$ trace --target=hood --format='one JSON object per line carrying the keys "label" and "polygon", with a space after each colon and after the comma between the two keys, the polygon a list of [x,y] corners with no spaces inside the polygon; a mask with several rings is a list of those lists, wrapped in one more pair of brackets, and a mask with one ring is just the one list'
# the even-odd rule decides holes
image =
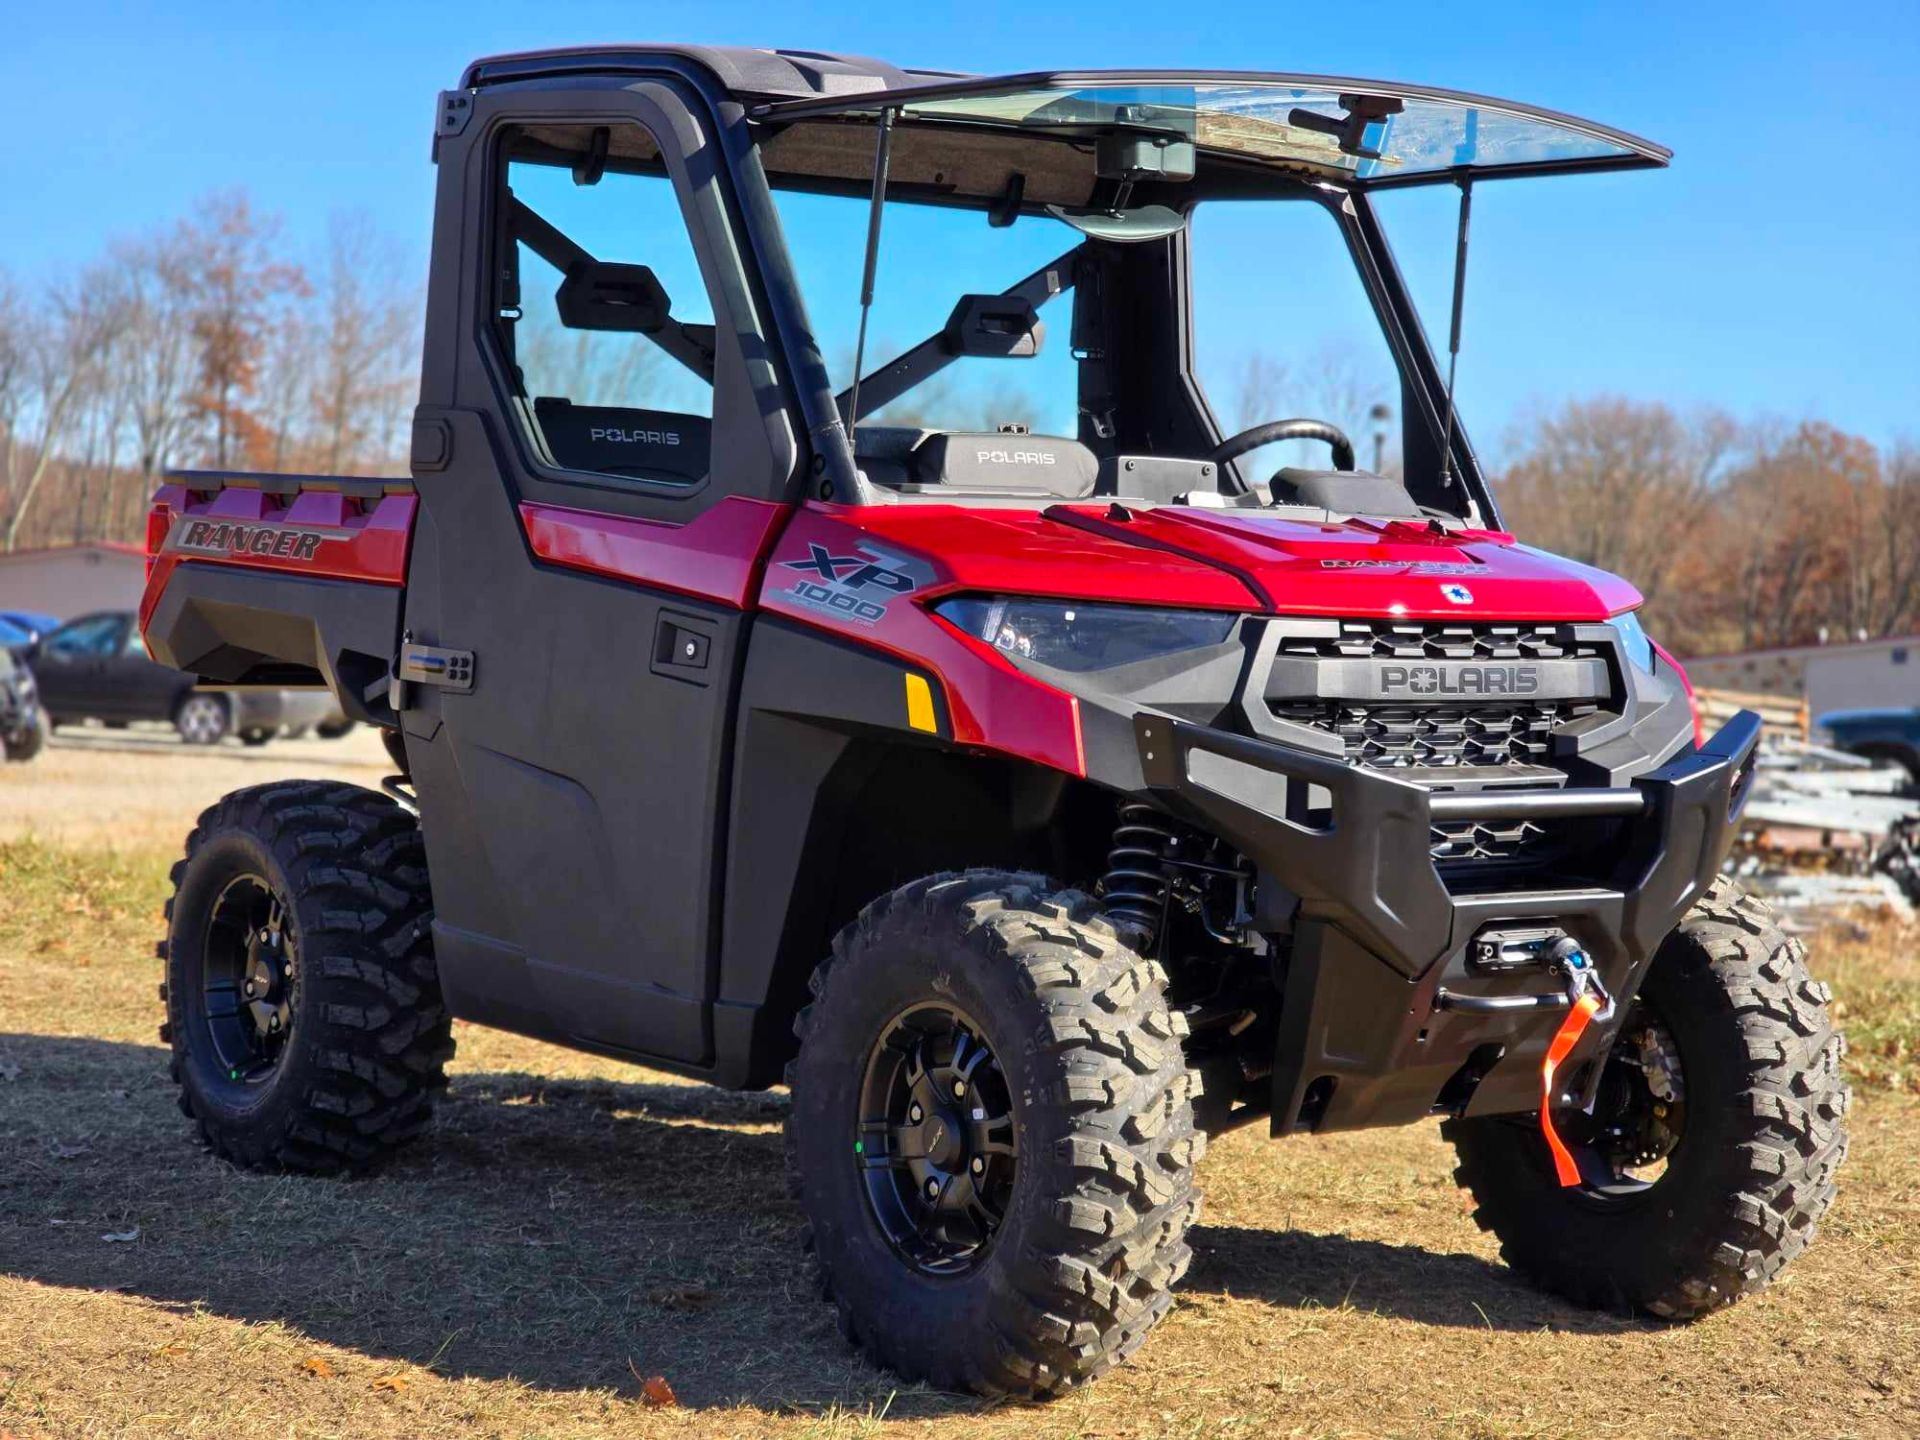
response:
{"label": "hood", "polygon": [[1132,511],[1105,504],[1071,504],[1040,511],[981,509],[953,506],[835,507],[839,518],[929,558],[942,573],[940,588],[1295,614],[1369,618],[1599,621],[1636,606],[1642,598],[1632,585],[1605,572],[1519,544],[1506,532],[1444,528],[1435,522],[1363,519],[1308,521],[1250,512],[1166,506]]}

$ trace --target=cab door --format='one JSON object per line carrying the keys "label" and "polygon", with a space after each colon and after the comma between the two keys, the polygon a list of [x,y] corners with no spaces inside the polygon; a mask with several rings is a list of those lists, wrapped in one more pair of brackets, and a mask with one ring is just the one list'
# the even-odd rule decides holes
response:
{"label": "cab door", "polygon": [[699,1069],[711,1062],[719,884],[735,699],[761,564],[786,514],[797,450],[715,161],[715,120],[680,82],[614,82],[478,93],[457,130],[443,128],[423,396],[415,427],[416,520],[403,625],[419,667],[402,669],[401,719],[429,854],[442,981],[456,1013],[485,1023]]}

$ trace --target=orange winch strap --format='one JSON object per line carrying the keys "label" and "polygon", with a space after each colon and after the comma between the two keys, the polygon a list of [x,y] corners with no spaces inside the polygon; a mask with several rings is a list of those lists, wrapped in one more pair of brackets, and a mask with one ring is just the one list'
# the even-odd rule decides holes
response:
{"label": "orange winch strap", "polygon": [[1556,1132],[1551,1114],[1555,1096],[1555,1072],[1577,1045],[1589,1023],[1603,1006],[1600,997],[1589,991],[1582,994],[1552,1039],[1542,1066],[1542,1097],[1540,1111],[1540,1125],[1553,1158],[1558,1179],[1561,1187],[1573,1187],[1582,1183],[1582,1176],[1574,1159]]}

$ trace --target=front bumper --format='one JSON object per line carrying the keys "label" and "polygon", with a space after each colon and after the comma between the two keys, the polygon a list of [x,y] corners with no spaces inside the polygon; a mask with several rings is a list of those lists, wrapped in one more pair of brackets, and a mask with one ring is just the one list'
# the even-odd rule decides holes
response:
{"label": "front bumper", "polygon": [[[1655,950],[1711,883],[1724,858],[1749,787],[1760,719],[1742,711],[1710,740],[1617,788],[1449,794],[1321,754],[1152,714],[1139,714],[1134,726],[1141,771],[1156,800],[1235,845],[1261,873],[1262,911],[1272,918],[1287,895],[1293,932],[1275,1060],[1272,1125],[1275,1133],[1402,1123],[1438,1112],[1497,1115],[1537,1107],[1539,1063],[1558,1018],[1549,1009],[1472,1009],[1472,1002],[1546,993],[1555,986],[1543,973],[1480,975],[1467,961],[1473,937],[1492,926],[1551,925],[1565,930],[1591,955],[1609,993],[1623,1003],[1636,992]],[[1450,889],[1430,852],[1433,821],[1523,817],[1595,826],[1596,840],[1573,865],[1509,880],[1510,889]],[[1625,1003],[1582,1047],[1587,1055],[1604,1054],[1625,1014]]]}

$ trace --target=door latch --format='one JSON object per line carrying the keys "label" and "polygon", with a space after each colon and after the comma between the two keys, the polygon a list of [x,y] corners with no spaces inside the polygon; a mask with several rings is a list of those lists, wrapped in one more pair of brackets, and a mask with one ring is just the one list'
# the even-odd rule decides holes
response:
{"label": "door latch", "polygon": [[420,644],[409,640],[403,641],[395,674],[393,704],[396,711],[408,708],[409,698],[407,687],[413,685],[428,685],[462,694],[471,692],[474,684],[475,652]]}
{"label": "door latch", "polygon": [[673,611],[663,609],[657,622],[651,666],[651,672],[700,685],[709,683],[709,669],[716,632],[710,621]]}

